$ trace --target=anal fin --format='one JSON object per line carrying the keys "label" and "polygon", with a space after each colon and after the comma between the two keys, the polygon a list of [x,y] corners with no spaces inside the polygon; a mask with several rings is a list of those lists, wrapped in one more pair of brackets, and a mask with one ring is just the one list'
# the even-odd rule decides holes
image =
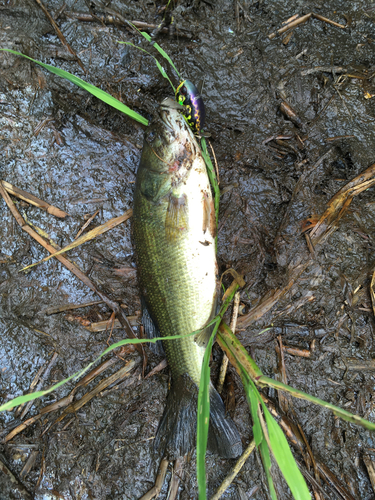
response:
{"label": "anal fin", "polygon": [[[150,339],[161,337],[160,331],[153,320],[147,308],[144,298],[142,296],[141,300],[142,312],[142,322],[146,336]],[[162,341],[158,341],[155,343],[150,343],[150,348],[153,353],[162,356],[166,356],[163,348]]]}

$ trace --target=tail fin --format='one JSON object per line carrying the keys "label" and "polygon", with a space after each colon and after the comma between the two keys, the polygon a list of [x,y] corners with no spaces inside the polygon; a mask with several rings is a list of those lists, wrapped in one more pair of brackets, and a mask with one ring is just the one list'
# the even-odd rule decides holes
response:
{"label": "tail fin", "polygon": [[[172,460],[185,455],[196,447],[196,429],[198,388],[189,375],[185,374],[174,381],[168,396],[165,410],[159,425],[153,448]],[[208,442],[208,449],[224,458],[234,458],[240,455],[242,451],[241,439],[233,421],[226,414],[225,407],[217,391],[211,385],[210,392],[210,422]]]}
{"label": "tail fin", "polygon": [[210,393],[210,423],[208,441],[208,449],[213,452],[224,458],[235,458],[242,454],[242,445],[239,433],[232,419],[228,416],[226,414],[225,406],[220,396],[214,387],[211,384]]}

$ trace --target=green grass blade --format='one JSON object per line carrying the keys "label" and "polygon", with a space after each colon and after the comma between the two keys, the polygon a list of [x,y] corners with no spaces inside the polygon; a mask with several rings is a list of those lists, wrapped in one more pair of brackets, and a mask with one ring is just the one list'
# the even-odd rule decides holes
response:
{"label": "green grass blade", "polygon": [[162,76],[168,80],[175,94],[175,88],[164,69],[156,58],[150,53],[146,50],[130,42],[118,41],[118,43],[123,44],[129,45],[145,53],[153,58]]}
{"label": "green grass blade", "polygon": [[206,500],[206,481],[205,458],[207,447],[208,432],[209,428],[210,406],[210,370],[209,363],[215,332],[218,325],[215,325],[215,328],[211,336],[204,355],[200,381],[198,399],[197,426],[197,477],[199,496],[199,500]]}
{"label": "green grass blade", "polygon": [[287,392],[296,398],[303,399],[328,409],[337,416],[351,423],[359,425],[371,431],[375,431],[375,423],[369,421],[351,413],[332,404],[313,396],[263,375],[261,371],[252,358],[248,354],[246,350],[239,341],[226,324],[222,322],[219,334],[220,339],[235,359],[243,371],[254,381],[256,385],[263,387],[270,387]]}
{"label": "green grass blade", "polygon": [[220,195],[220,191],[217,180],[216,174],[208,152],[207,147],[206,141],[204,137],[201,137],[201,146],[202,155],[206,164],[207,169],[210,181],[211,184],[214,190],[214,202],[216,218],[216,222],[218,223],[219,209]]}
{"label": "green grass blade", "polygon": [[197,411],[197,477],[199,496],[199,500],[206,500],[206,481],[205,458],[207,446],[210,412],[210,401],[209,397],[210,379],[210,371],[209,362],[211,354],[213,342],[219,326],[225,313],[235,294],[239,287],[237,284],[232,292],[225,301],[215,319],[215,325],[205,351],[203,360],[199,387]]}
{"label": "green grass blade", "polygon": [[[107,348],[93,361],[84,368],[78,371],[72,375],[43,391],[40,391],[16,397],[0,406],[0,412],[13,409],[14,407],[41,397],[55,390],[59,387],[73,379],[80,377],[98,361],[104,356],[113,350],[124,345],[146,343],[154,343],[159,340],[174,340],[186,337],[186,333],[181,335],[171,336],[149,339],[125,339],[113,344]],[[198,330],[188,334],[188,336],[196,335],[202,330]],[[218,314],[217,318],[219,318]]]}
{"label": "green grass blade", "polygon": [[6,51],[26,58],[41,66],[52,73],[67,80],[90,93],[107,104],[120,111],[133,119],[146,126],[148,125],[148,120],[138,113],[134,111],[106,92],[63,70],[36,60],[19,52],[8,49],[0,49],[2,51]]}
{"label": "green grass blade", "polygon": [[278,424],[271,415],[263,401],[261,402],[267,426],[271,448],[271,450],[282,473],[292,493],[295,500],[311,500],[311,495],[304,479],[296,463],[284,434]]}
{"label": "green grass blade", "polygon": [[265,440],[263,440],[260,445],[259,448],[263,464],[263,465],[267,480],[271,498],[273,500],[277,500],[277,497],[272,478],[270,471],[272,463],[271,462],[270,454],[268,446]]}
{"label": "green grass blade", "polygon": [[271,462],[269,450],[259,418],[258,413],[258,407],[261,401],[260,394],[252,381],[244,371],[241,377],[249,404],[251,414],[253,422],[253,433],[254,439],[257,445],[262,458],[262,460],[272,500],[277,500],[277,498],[273,483],[272,477],[270,472]]}
{"label": "green grass blade", "polygon": [[140,33],[148,42],[152,43],[155,48],[169,63],[173,68],[177,74],[180,80],[181,80],[181,76],[173,62],[166,52],[160,47],[160,45],[155,42],[153,44],[151,36],[148,33],[144,32],[140,32]]}
{"label": "green grass blade", "polygon": [[360,425],[368,430],[375,431],[375,423],[369,421],[349,412],[321,399],[289,386],[264,376],[259,378],[259,383],[272,387],[278,390],[281,390],[290,394],[294,397],[299,399],[303,399],[328,409],[333,412],[333,414],[353,424]]}
{"label": "green grass blade", "polygon": [[173,62],[166,52],[155,42],[153,42],[151,37],[148,33],[140,31],[136,26],[129,21],[126,22],[131,26],[142,36],[152,45],[156,48],[161,55],[165,58],[175,71],[180,79],[181,79],[181,77],[178,71]]}
{"label": "green grass blade", "polygon": [[245,390],[248,400],[250,408],[252,418],[253,422],[253,435],[256,445],[259,446],[264,439],[264,437],[257,411],[259,403],[259,398],[257,395],[257,389],[253,388],[249,381],[244,376],[244,386]]}
{"label": "green grass blade", "polygon": [[[216,226],[218,227],[219,210],[220,196],[220,191],[217,180],[215,171],[208,153],[205,137],[201,137],[201,150],[207,169],[207,171],[211,185],[214,191],[214,203],[216,219]],[[217,234],[215,239],[216,251],[217,249]]]}

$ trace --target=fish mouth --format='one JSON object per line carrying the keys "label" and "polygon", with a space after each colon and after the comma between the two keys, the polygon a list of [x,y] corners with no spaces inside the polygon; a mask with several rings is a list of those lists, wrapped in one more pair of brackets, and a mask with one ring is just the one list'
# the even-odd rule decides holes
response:
{"label": "fish mouth", "polygon": [[184,118],[181,112],[184,111],[184,107],[172,99],[171,98],[167,98],[162,101],[160,108],[160,117],[166,127],[168,127],[170,131],[176,133],[176,125],[181,132],[182,132],[184,124]]}

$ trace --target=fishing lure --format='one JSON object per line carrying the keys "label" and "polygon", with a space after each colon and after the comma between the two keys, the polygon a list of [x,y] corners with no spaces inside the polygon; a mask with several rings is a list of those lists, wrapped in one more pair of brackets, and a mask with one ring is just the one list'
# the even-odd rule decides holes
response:
{"label": "fishing lure", "polygon": [[183,80],[178,86],[175,93],[176,101],[185,108],[185,119],[195,134],[199,134],[204,125],[205,117],[205,107],[199,91],[195,85],[190,80]]}

